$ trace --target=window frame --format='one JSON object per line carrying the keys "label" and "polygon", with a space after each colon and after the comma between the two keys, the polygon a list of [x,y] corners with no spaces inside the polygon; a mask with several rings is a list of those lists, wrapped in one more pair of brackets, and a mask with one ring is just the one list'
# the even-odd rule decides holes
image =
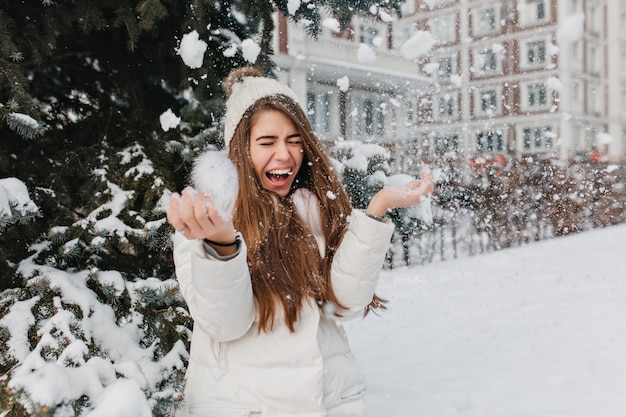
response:
{"label": "window frame", "polygon": [[552,125],[545,125],[543,126],[527,126],[521,128],[521,152],[525,154],[540,153],[550,152],[555,150],[556,145],[554,142],[554,130]]}
{"label": "window frame", "polygon": [[526,104],[529,109],[537,109],[546,108],[550,103],[550,93],[548,88],[545,83],[541,82],[534,82],[526,85]]}

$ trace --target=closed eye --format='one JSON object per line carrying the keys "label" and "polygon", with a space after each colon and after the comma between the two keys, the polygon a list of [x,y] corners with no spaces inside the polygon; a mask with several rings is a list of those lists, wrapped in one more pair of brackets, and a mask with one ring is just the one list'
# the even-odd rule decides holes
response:
{"label": "closed eye", "polygon": [[303,142],[300,134],[298,133],[286,137],[289,144],[296,145],[301,145]]}

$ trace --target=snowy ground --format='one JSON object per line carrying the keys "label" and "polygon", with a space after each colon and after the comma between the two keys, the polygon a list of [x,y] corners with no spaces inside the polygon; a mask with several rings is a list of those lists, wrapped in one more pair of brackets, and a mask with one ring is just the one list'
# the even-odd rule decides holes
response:
{"label": "snowy ground", "polygon": [[378,294],[390,299],[390,312],[347,324],[352,348],[366,376],[368,416],[473,417],[621,417],[626,416],[626,224],[478,256],[383,272]]}

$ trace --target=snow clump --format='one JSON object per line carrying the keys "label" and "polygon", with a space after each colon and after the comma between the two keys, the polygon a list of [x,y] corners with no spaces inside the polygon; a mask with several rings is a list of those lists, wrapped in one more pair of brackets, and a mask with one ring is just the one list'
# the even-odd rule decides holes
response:
{"label": "snow clump", "polygon": [[349,88],[349,78],[346,76],[343,77],[338,79],[337,80],[337,85],[342,92],[346,92]]}
{"label": "snow clump", "polygon": [[199,33],[195,30],[182,36],[179,48],[177,52],[181,57],[183,61],[189,68],[194,69],[200,68],[203,63],[204,54],[208,47],[207,43],[199,38]]}
{"label": "snow clump", "polygon": [[556,39],[559,45],[566,43],[574,43],[580,40],[583,37],[585,16],[583,12],[573,14],[564,18],[562,22],[558,27],[556,33]]}
{"label": "snow clump", "polygon": [[368,64],[373,62],[376,60],[376,56],[374,52],[367,44],[363,43],[361,43],[357,51],[357,56],[358,62],[364,64]]}
{"label": "snow clump", "polygon": [[168,110],[162,113],[159,118],[160,124],[162,129],[166,132],[171,129],[177,128],[181,121],[181,118],[175,115],[171,109],[172,108],[168,108]]}
{"label": "snow clump", "polygon": [[246,39],[242,41],[241,49],[242,47],[242,53],[245,60],[252,64],[256,62],[258,56],[261,51],[260,47],[254,40],[250,39]]}
{"label": "snow clump", "polygon": [[400,51],[405,59],[410,60],[415,60],[429,52],[436,42],[435,39],[429,31],[418,31],[401,46]]}
{"label": "snow clump", "polygon": [[340,31],[341,27],[340,23],[337,19],[333,18],[327,18],[322,21],[322,26],[330,30],[335,33],[341,32]]}

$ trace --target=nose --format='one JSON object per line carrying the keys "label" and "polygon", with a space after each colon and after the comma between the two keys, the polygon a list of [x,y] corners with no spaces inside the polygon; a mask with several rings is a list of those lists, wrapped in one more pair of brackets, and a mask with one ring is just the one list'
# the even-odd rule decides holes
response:
{"label": "nose", "polygon": [[277,160],[287,160],[291,157],[290,156],[289,150],[286,142],[284,141],[277,141],[274,152],[274,158]]}

